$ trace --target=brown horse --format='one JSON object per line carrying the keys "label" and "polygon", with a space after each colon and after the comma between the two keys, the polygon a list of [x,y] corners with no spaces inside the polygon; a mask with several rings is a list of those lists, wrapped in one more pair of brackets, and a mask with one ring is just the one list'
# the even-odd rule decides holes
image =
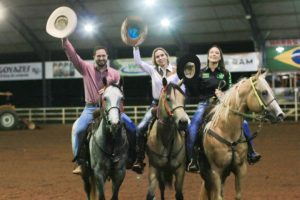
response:
{"label": "brown horse", "polygon": [[200,152],[199,162],[201,175],[204,181],[202,185],[200,197],[201,200],[223,200],[223,189],[226,178],[230,175],[231,171],[235,177],[235,188],[236,192],[235,199],[239,200],[242,199],[242,184],[247,172],[247,147],[246,140],[242,133],[242,124],[247,111],[251,111],[256,113],[260,113],[264,111],[278,120],[282,120],[284,115],[273,94],[271,89],[265,79],[266,73],[262,74],[260,71],[254,76],[240,81],[227,91],[216,106],[211,112],[213,114],[211,120],[205,126],[203,137],[203,151]]}
{"label": "brown horse", "polygon": [[185,151],[185,134],[184,130],[186,130],[189,120],[188,116],[184,109],[185,95],[179,86],[171,83],[167,85],[165,78],[163,82],[164,87],[162,90],[159,100],[157,112],[157,118],[150,131],[147,142],[147,153],[149,160],[149,173],[148,177],[149,181],[147,200],[151,200],[155,199],[155,190],[158,183],[160,189],[161,199],[164,200],[164,192],[166,184],[170,186],[172,185],[173,176],[175,176],[175,182],[174,184],[176,192],[176,200],[183,200],[182,190],[185,173],[185,164],[186,160]]}

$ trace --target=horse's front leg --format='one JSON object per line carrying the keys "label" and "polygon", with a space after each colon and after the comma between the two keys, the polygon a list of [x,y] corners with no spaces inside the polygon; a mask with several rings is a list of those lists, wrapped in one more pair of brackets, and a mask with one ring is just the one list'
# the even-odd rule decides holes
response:
{"label": "horse's front leg", "polygon": [[97,189],[99,197],[98,199],[101,200],[105,200],[104,185],[105,181],[105,177],[102,175],[106,172],[103,172],[103,170],[94,170],[94,174],[96,181]]}
{"label": "horse's front leg", "polygon": [[148,181],[148,191],[147,195],[146,200],[155,200],[155,190],[157,186],[158,182],[157,174],[158,176],[157,168],[156,170],[153,166],[149,164],[149,168]]}
{"label": "horse's front leg", "polygon": [[112,178],[112,196],[111,200],[118,200],[118,196],[119,190],[123,181],[124,181],[124,178],[126,173],[125,166],[123,169],[119,169],[114,171]]}
{"label": "horse's front leg", "polygon": [[243,183],[247,173],[247,165],[245,161],[236,171],[235,174],[235,186],[236,194],[235,199],[237,200],[241,200],[242,198],[242,189]]}
{"label": "horse's front leg", "polygon": [[183,163],[176,171],[175,174],[175,181],[174,185],[176,193],[175,195],[176,199],[177,200],[182,200],[184,199],[182,191],[184,181],[185,171],[185,167]]}
{"label": "horse's front leg", "polygon": [[211,172],[212,178],[212,184],[211,191],[209,191],[209,196],[211,200],[223,200],[222,193],[222,189],[221,172],[218,170],[214,170],[213,168]]}

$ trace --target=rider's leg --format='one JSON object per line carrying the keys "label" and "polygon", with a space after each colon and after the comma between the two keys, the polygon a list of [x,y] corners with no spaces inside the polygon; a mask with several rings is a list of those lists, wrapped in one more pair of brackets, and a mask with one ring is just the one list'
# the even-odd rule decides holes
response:
{"label": "rider's leg", "polygon": [[136,159],[136,127],[132,120],[124,113],[121,113],[121,121],[124,123],[127,135],[127,137],[129,144],[128,156],[127,165],[127,169],[131,169],[133,164]]}
{"label": "rider's leg", "polygon": [[248,146],[248,160],[249,164],[253,164],[259,161],[261,157],[261,155],[257,153],[254,149],[253,144],[253,140],[249,140],[251,137],[252,136],[251,131],[249,127],[248,123],[245,119],[243,122],[243,131],[245,138],[249,141],[247,142]]}
{"label": "rider's leg", "polygon": [[132,168],[132,170],[138,173],[143,173],[144,164],[143,161],[145,157],[145,152],[146,134],[147,130],[150,122],[152,118],[152,106],[146,113],[143,119],[139,124],[137,127],[136,135],[137,139],[137,148],[136,146],[137,154],[137,158]]}
{"label": "rider's leg", "polygon": [[199,128],[199,127],[202,122],[203,115],[208,105],[208,103],[206,102],[200,102],[198,105],[196,112],[194,114],[190,124],[188,128],[187,145],[187,158],[188,162],[187,171],[198,171],[198,168],[196,160],[195,161],[193,150],[195,141]]}
{"label": "rider's leg", "polygon": [[[86,106],[78,119],[75,127],[72,128],[74,129],[72,132],[72,147],[73,155],[77,164],[80,165],[80,160],[78,159],[80,152],[80,148],[82,141],[83,138],[82,138],[90,122],[92,121],[93,117],[93,113],[96,108],[96,106]],[[78,172],[79,173],[78,168],[77,168],[72,172],[74,173]]]}

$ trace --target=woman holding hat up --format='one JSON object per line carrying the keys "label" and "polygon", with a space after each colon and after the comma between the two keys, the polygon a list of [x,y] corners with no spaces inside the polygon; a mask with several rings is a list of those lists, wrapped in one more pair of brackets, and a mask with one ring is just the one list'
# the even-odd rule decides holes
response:
{"label": "woman holding hat up", "polygon": [[[140,52],[138,47],[133,47],[133,53],[135,64],[137,65],[145,72],[151,77],[152,91],[152,95],[153,99],[148,110],[144,116],[141,122],[138,124],[136,133],[137,141],[137,159],[133,166],[132,170],[140,174],[143,173],[144,165],[143,161],[145,156],[145,151],[146,137],[148,126],[152,118],[152,114],[151,112],[153,108],[158,105],[158,101],[160,93],[163,87],[162,83],[162,79],[166,78],[168,83],[172,82],[173,83],[177,84],[179,80],[176,72],[176,68],[170,64],[169,55],[167,51],[163,48],[159,47],[153,50],[152,57],[152,65],[145,62],[141,60]],[[183,85],[181,87],[185,92],[185,86]]]}

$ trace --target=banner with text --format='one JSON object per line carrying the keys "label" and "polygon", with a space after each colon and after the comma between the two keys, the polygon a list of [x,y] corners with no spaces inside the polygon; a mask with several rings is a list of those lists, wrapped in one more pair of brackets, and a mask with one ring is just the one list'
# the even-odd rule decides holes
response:
{"label": "banner with text", "polygon": [[42,79],[42,63],[17,63],[13,64],[0,64],[0,81],[5,81],[24,80],[35,80]]}
{"label": "banner with text", "polygon": [[[262,65],[262,61],[261,54],[258,52],[251,52],[251,53],[229,54],[224,54],[224,60],[226,68],[231,72],[244,72],[257,71]],[[134,60],[132,58],[130,59],[117,59],[113,61],[113,65],[120,71],[122,77],[123,76],[144,76],[148,75],[146,73],[142,71],[142,69],[134,64]],[[205,54],[200,54],[202,55],[197,55],[201,62],[201,67],[205,67],[207,64],[207,55]],[[173,65],[176,65],[176,57],[170,57],[170,60]],[[151,58],[143,58],[143,61],[147,62],[152,65],[152,61]]]}
{"label": "banner with text", "polygon": [[299,70],[300,66],[300,39],[287,39],[285,40],[271,40],[266,42],[266,58],[267,68],[271,70],[272,71],[295,71]]}

